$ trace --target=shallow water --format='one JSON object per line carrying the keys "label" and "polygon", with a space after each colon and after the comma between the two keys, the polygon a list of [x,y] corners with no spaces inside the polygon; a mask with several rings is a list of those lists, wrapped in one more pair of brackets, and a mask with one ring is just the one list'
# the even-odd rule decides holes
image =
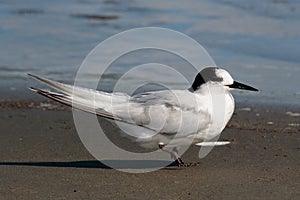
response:
{"label": "shallow water", "polygon": [[[260,94],[234,92],[244,101],[284,103],[289,104],[299,104],[300,94],[299,86],[300,62],[300,2],[295,0],[252,1],[240,0],[199,1],[195,0],[185,1],[134,1],[108,0],[104,1],[90,0],[69,1],[65,0],[42,1],[38,0],[25,1],[9,0],[0,0],[0,36],[1,40],[0,51],[0,84],[3,89],[8,88],[13,92],[25,90],[25,86],[35,84],[26,78],[25,73],[30,72],[68,83],[72,83],[80,65],[86,56],[98,43],[115,34],[132,28],[150,26],[169,28],[185,33],[203,45],[214,60],[217,65],[226,68],[239,81],[251,84],[261,90]],[[156,55],[156,61],[171,64],[172,57],[158,55],[153,52],[143,51],[128,58],[115,63],[116,67],[105,74],[101,88],[105,90],[112,90],[111,86],[123,72],[140,63],[141,57],[144,62],[151,62],[150,58]],[[186,87],[175,80],[166,80],[175,87],[181,88]],[[157,75],[157,71],[149,71],[149,77],[151,74]],[[131,77],[132,80],[140,77]]]}

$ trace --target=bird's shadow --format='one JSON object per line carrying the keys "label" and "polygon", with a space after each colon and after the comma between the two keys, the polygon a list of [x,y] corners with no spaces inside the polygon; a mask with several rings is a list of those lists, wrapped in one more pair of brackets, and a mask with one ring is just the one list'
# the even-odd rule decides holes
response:
{"label": "bird's shadow", "polygon": [[[73,168],[90,168],[111,169],[140,169],[155,168],[159,168],[164,167],[164,169],[170,169],[176,167],[177,165],[174,161],[171,165],[169,161],[155,160],[103,160],[102,162],[95,160],[85,160],[81,161],[59,162],[53,162],[49,161],[43,162],[0,162],[0,166],[25,166],[46,167],[52,167]],[[114,168],[110,167],[109,166],[114,166],[112,167]]]}

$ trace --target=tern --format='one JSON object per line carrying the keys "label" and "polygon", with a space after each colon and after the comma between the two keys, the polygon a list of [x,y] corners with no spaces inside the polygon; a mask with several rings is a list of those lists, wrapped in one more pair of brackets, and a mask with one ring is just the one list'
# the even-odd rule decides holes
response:
{"label": "tern", "polygon": [[[111,93],[65,84],[37,76],[32,74],[27,74],[32,78],[45,84],[59,92],[59,93],[31,87],[30,90],[56,101],[80,110],[92,113],[104,118],[126,124],[130,127],[130,136],[136,143],[145,148],[158,148],[169,153],[178,166],[191,166],[196,164],[190,163],[185,163],[178,154],[177,148],[181,146],[194,144],[200,146],[204,146],[225,145],[231,143],[227,141],[220,141],[210,142],[210,140],[219,136],[232,116],[235,106],[234,99],[230,91],[236,89],[258,91],[256,88],[235,81],[227,71],[218,67],[207,67],[200,71],[196,76],[193,83],[190,88],[183,90],[166,90],[147,92],[130,96],[124,93]],[[215,105],[219,102],[223,108],[219,110]],[[221,112],[221,117],[217,113]]]}

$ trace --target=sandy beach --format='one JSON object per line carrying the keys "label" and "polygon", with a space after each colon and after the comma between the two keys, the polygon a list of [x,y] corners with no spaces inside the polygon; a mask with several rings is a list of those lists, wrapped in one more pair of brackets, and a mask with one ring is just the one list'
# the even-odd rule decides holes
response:
{"label": "sandy beach", "polygon": [[[198,158],[199,147],[193,146],[182,156],[187,162],[200,161],[200,166],[188,168],[179,168],[175,166],[170,166],[154,172],[138,174],[125,173],[107,167],[93,158],[82,144],[76,132],[70,109],[48,102],[23,102],[1,101],[0,134],[1,150],[0,171],[1,175],[0,190],[0,199],[143,199],[274,199],[297,199],[300,194],[300,172],[299,168],[300,158],[299,117],[297,113],[298,108],[262,106],[247,106],[239,105],[230,123],[220,137],[234,142],[229,146],[215,147],[209,155],[203,159]],[[116,134],[113,138],[120,140],[116,128],[111,127],[111,134]],[[134,145],[125,141],[128,148],[136,149]]]}

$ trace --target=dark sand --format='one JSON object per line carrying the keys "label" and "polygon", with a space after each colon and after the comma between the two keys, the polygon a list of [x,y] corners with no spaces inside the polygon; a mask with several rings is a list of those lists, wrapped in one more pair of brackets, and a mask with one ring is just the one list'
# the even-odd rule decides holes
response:
{"label": "dark sand", "polygon": [[[199,160],[198,155],[199,147],[193,146],[182,157],[187,161],[200,161],[200,166],[189,168],[168,167],[151,173],[137,174],[124,173],[107,167],[94,159],[86,150],[82,144],[75,130],[71,111],[62,107],[53,107],[52,105],[27,102],[9,102],[2,101],[0,105],[1,109],[0,120],[0,199],[299,199],[300,193],[300,137],[299,116],[290,116],[300,109],[294,109],[261,106],[249,111],[248,106],[239,106],[231,122],[222,134],[221,138],[235,141],[229,146],[215,147],[209,155],[203,159]],[[135,149],[136,147],[128,143],[129,148]],[[117,131],[112,126],[111,130],[112,134]],[[117,133],[115,139],[119,138]]]}

